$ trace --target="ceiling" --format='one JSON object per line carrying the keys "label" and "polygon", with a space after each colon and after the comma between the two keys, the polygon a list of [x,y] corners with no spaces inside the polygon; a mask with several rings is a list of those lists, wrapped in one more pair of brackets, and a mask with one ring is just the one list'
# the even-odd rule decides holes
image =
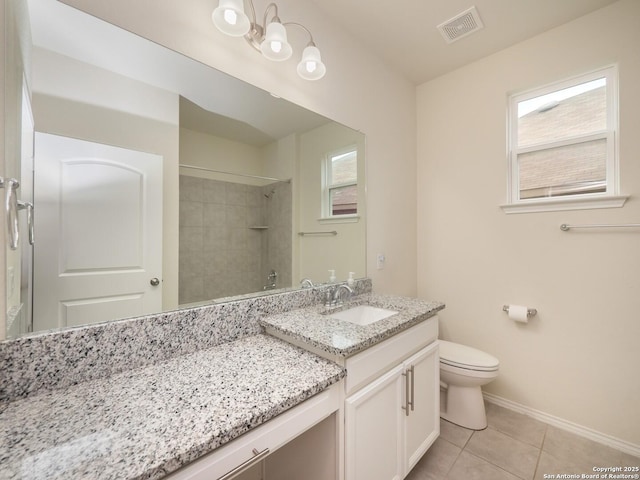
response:
{"label": "ceiling", "polygon": [[[310,0],[354,37],[358,39],[388,64],[394,67],[415,84],[420,84],[586,14],[612,3],[618,0],[400,0],[393,2],[383,2],[379,0]],[[476,7],[484,28],[470,35],[448,44],[437,29],[438,25],[451,19],[473,6]],[[318,37],[317,42],[321,50],[321,41]],[[330,59],[326,58],[324,62],[329,65]]]}

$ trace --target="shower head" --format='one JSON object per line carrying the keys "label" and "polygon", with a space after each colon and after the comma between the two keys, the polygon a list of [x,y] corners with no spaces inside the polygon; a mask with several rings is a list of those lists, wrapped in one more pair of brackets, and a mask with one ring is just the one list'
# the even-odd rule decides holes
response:
{"label": "shower head", "polygon": [[268,194],[265,193],[264,196],[269,199],[271,199],[275,192],[275,190],[270,190],[272,191]]}

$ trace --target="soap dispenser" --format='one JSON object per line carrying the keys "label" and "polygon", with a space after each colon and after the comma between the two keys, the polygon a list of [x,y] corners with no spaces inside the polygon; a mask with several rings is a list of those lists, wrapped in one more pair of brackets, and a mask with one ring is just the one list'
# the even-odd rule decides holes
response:
{"label": "soap dispenser", "polygon": [[347,281],[347,285],[351,287],[353,287],[355,283],[355,281],[354,276],[355,272],[349,272],[349,275]]}
{"label": "soap dispenser", "polygon": [[336,280],[335,270],[331,269],[329,271],[328,269],[329,275],[329,281],[330,283],[334,283]]}

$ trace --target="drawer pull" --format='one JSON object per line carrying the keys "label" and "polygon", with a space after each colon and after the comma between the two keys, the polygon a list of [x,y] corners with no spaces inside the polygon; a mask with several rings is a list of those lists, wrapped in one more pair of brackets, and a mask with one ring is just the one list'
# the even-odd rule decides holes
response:
{"label": "drawer pull", "polygon": [[229,480],[251,467],[266,457],[270,452],[268,447],[259,452],[255,447],[252,451],[254,456],[236,467],[219,478],[218,480]]}

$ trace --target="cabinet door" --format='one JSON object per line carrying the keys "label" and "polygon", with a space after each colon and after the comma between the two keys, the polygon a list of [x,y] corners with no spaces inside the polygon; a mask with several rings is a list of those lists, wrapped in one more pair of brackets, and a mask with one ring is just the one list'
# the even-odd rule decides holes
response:
{"label": "cabinet door", "polygon": [[345,480],[400,480],[402,476],[402,432],[404,420],[400,402],[404,385],[403,369],[401,364],[345,400]]}
{"label": "cabinet door", "polygon": [[406,379],[410,384],[407,390],[411,396],[410,400],[413,405],[409,410],[409,415],[404,417],[405,426],[404,433],[404,458],[405,474],[411,470],[439,435],[440,424],[439,419],[439,365],[438,342],[436,341],[423,349],[403,363],[404,370],[407,374]]}

